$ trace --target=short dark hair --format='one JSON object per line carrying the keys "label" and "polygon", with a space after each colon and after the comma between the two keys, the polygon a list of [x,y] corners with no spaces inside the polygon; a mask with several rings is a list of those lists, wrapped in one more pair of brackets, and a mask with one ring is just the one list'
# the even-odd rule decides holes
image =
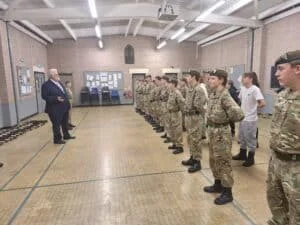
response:
{"label": "short dark hair", "polygon": [[195,77],[196,81],[199,81],[200,75],[200,73],[199,72],[195,70],[191,70],[189,73],[189,74],[191,77]]}
{"label": "short dark hair", "polygon": [[224,70],[217,69],[215,70],[210,71],[210,76],[215,76],[219,78],[217,79],[223,79],[223,81],[222,85],[225,86],[226,86],[228,78],[228,75],[226,71]]}
{"label": "short dark hair", "polygon": [[152,76],[150,75],[148,75],[144,78],[152,78]]}
{"label": "short dark hair", "polygon": [[170,82],[170,83],[175,85],[176,88],[178,84],[178,80],[176,79],[172,79]]}
{"label": "short dark hair", "polygon": [[182,78],[181,81],[185,83],[186,85],[187,83],[187,79],[186,78]]}
{"label": "short dark hair", "polygon": [[155,79],[160,80],[161,80],[161,77],[159,76],[155,76]]}

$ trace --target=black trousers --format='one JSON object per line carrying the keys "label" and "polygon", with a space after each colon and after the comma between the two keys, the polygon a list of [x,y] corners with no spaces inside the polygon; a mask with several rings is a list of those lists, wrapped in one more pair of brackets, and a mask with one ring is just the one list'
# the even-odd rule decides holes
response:
{"label": "black trousers", "polygon": [[58,117],[52,114],[48,114],[50,119],[52,123],[52,127],[53,133],[54,142],[60,141],[62,138],[61,132],[60,128],[62,128],[63,136],[65,138],[71,137],[68,131],[69,126],[68,123],[69,116],[69,111],[66,111],[63,115],[63,116]]}

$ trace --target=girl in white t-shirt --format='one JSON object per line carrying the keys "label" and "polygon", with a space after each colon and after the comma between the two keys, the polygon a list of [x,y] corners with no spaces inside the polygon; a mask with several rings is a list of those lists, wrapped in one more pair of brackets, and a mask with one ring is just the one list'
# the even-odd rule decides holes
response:
{"label": "girl in white t-shirt", "polygon": [[[264,98],[260,90],[256,73],[254,72],[249,72],[243,74],[242,81],[243,85],[240,92],[239,97],[241,100],[241,107],[245,115],[244,120],[240,122],[239,131],[240,151],[237,155],[232,157],[233,160],[244,160],[243,166],[248,167],[254,165],[254,157],[257,144],[257,138],[256,140],[257,130],[257,122],[258,118],[257,111],[258,108],[262,108],[265,104]],[[248,149],[248,154],[246,153]]]}

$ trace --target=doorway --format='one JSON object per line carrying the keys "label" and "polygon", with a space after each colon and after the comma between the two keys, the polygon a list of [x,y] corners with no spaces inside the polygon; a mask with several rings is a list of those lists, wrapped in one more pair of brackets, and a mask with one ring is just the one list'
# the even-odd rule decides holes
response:
{"label": "doorway", "polygon": [[41,93],[41,89],[42,85],[45,81],[45,74],[40,72],[34,72],[35,84],[36,95],[37,111],[38,113],[42,113],[44,110],[45,106],[45,102],[42,98]]}
{"label": "doorway", "polygon": [[139,80],[144,80],[146,75],[145,73],[133,73],[132,76],[132,83],[133,99],[133,105],[135,102],[135,97],[136,81]]}

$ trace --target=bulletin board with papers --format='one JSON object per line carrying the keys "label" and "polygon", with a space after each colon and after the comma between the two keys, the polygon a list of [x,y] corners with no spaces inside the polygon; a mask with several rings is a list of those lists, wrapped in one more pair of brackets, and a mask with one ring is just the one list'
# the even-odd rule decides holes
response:
{"label": "bulletin board with papers", "polygon": [[124,89],[124,80],[123,73],[119,71],[93,71],[89,72],[84,72],[84,86],[88,87],[89,89],[93,88],[97,88],[100,90],[104,87],[108,87],[111,91],[112,89],[116,90],[120,90]]}
{"label": "bulletin board with papers", "polygon": [[26,67],[19,67],[18,65],[17,70],[19,89],[20,96],[30,95],[32,92],[32,77],[30,71],[30,69]]}

